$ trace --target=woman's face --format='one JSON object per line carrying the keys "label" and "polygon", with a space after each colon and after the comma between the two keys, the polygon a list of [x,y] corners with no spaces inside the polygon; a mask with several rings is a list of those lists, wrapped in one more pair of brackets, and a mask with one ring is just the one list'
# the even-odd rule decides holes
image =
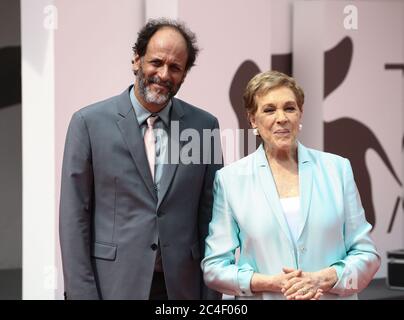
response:
{"label": "woman's face", "polygon": [[253,127],[258,129],[258,131],[266,146],[274,150],[286,150],[290,149],[296,145],[296,140],[298,133],[302,113],[299,109],[297,105],[295,96],[292,90],[286,87],[280,87],[271,90],[265,94],[256,97],[257,110],[254,115],[250,115],[250,121]]}

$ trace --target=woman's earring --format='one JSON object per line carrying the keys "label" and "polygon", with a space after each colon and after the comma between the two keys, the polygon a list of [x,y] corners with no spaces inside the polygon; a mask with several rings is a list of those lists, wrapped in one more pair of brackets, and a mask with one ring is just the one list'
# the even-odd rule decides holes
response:
{"label": "woman's earring", "polygon": [[301,124],[299,124],[299,131],[301,131],[303,127],[303,125]]}
{"label": "woman's earring", "polygon": [[257,128],[253,128],[253,133],[255,136],[259,136],[259,133]]}

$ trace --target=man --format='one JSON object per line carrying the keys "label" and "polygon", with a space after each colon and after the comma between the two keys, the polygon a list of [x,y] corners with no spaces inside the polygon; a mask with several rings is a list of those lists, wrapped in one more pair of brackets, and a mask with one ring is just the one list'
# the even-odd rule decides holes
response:
{"label": "man", "polygon": [[[194,34],[176,21],[160,20],[150,20],[140,31],[134,48],[133,69],[136,78],[135,85],[131,86],[120,95],[84,108],[74,114],[68,129],[63,161],[60,215],[60,235],[66,295],[67,299],[193,299],[218,298],[219,294],[207,290],[203,283],[200,264],[204,251],[204,242],[211,217],[212,201],[212,186],[215,173],[221,166],[221,150],[216,135],[209,136],[208,141],[202,141],[204,130],[217,132],[219,122],[212,115],[174,97],[194,63],[198,50]],[[177,136],[190,130],[196,132],[201,138],[201,148],[191,148]],[[195,161],[182,161],[185,156],[192,156]],[[206,142],[210,142],[210,149],[202,148]]]}

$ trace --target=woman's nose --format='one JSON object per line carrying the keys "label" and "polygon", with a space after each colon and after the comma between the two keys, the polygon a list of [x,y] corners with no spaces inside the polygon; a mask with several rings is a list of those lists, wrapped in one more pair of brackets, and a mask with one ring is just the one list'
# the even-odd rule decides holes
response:
{"label": "woman's nose", "polygon": [[276,114],[276,121],[281,122],[283,122],[287,120],[287,118],[284,112],[282,111],[278,111]]}

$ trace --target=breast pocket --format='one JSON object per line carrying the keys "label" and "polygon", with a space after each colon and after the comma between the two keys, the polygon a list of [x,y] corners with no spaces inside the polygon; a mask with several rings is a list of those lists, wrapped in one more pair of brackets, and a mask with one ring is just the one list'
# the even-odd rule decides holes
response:
{"label": "breast pocket", "polygon": [[106,260],[113,261],[116,259],[117,251],[117,245],[113,244],[102,243],[98,242],[94,242],[92,246],[92,250],[91,253],[92,257]]}

